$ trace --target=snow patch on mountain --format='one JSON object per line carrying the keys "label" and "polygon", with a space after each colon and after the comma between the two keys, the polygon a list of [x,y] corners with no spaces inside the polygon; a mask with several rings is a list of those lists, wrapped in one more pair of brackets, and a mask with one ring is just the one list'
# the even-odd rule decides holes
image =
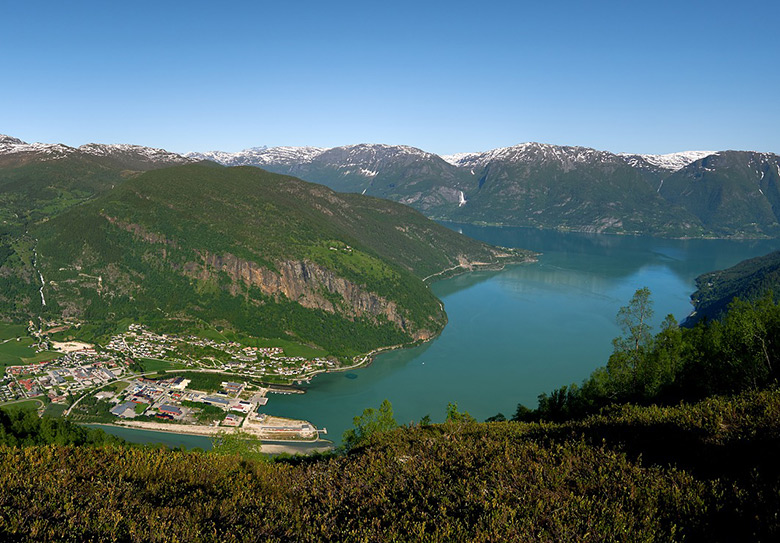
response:
{"label": "snow patch on mountain", "polygon": [[163,149],[146,147],[138,145],[124,144],[98,144],[94,143],[86,144],[76,148],[62,144],[34,143],[28,143],[16,138],[5,135],[0,135],[0,155],[35,155],[43,160],[55,160],[78,153],[98,157],[120,157],[139,159],[153,163],[182,164],[192,162],[193,160]]}
{"label": "snow patch on mountain", "polygon": [[677,171],[696,161],[717,153],[714,151],[686,151],[681,152],[657,155],[620,153],[618,156],[622,157],[627,163],[633,167],[642,169],[655,168],[671,171]]}
{"label": "snow patch on mountain", "polygon": [[0,154],[4,155],[17,154],[35,154],[40,156],[46,160],[58,160],[78,151],[74,148],[61,144],[29,143],[23,141],[6,135],[0,135]]}
{"label": "snow patch on mountain", "polygon": [[448,162],[459,167],[475,169],[483,168],[492,162],[497,161],[512,163],[527,163],[547,161],[553,161],[567,164],[580,163],[608,162],[615,159],[615,155],[605,151],[599,151],[591,148],[562,146],[533,142],[529,142],[511,146],[478,153],[462,153],[441,157]]}
{"label": "snow patch on mountain", "polygon": [[101,144],[91,143],[80,146],[78,150],[88,155],[97,156],[114,157],[120,155],[129,155],[147,160],[154,163],[164,162],[182,164],[193,162],[194,160],[161,148],[154,148],[130,144]]}
{"label": "snow patch on mountain", "polygon": [[462,153],[457,153],[449,155],[442,155],[441,158],[445,161],[455,166],[460,167],[465,163],[483,153],[464,152]]}
{"label": "snow patch on mountain", "polygon": [[327,149],[315,147],[299,147],[283,146],[270,148],[263,146],[255,147],[232,153],[220,151],[200,152],[191,152],[184,155],[188,158],[213,161],[226,166],[237,166],[250,165],[254,166],[273,165],[295,165],[309,162]]}

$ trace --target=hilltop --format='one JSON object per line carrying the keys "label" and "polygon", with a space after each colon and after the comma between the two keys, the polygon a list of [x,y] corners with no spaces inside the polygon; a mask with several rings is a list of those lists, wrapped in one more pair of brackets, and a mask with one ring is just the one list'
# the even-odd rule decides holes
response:
{"label": "hilltop", "polygon": [[[338,194],[322,186],[248,167],[224,168],[208,164],[190,164],[139,173],[79,204],[29,227],[28,241],[34,244],[28,262],[19,253],[6,258],[6,269],[14,272],[20,289],[4,300],[10,314],[81,320],[106,326],[127,318],[179,332],[202,322],[258,337],[281,337],[324,348],[333,354],[352,355],[379,347],[430,339],[447,323],[442,306],[422,280],[448,269],[450,273],[528,259],[531,253],[491,247],[441,227],[408,207],[386,201],[352,194]],[[40,298],[32,292],[42,286]]]}

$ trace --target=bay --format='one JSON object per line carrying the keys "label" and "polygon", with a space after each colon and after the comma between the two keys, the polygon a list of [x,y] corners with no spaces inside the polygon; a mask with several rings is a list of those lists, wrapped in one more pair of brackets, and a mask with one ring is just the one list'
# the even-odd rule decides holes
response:
{"label": "bay", "polygon": [[443,302],[450,321],[439,337],[423,346],[381,354],[369,367],[344,373],[333,373],[315,376],[304,395],[271,396],[266,410],[273,415],[309,420],[319,428],[328,427],[328,438],[339,443],[342,434],[366,407],[378,407],[384,398],[391,400],[398,423],[409,423],[429,414],[434,422],[443,421],[449,401],[481,420],[502,411],[509,418],[519,402],[535,408],[537,395],[573,382],[579,383],[597,367],[605,364],[612,350],[611,340],[620,333],[614,318],[638,288],[649,286],[654,303],[656,328],[668,313],[682,321],[692,310],[688,297],[695,290],[694,279],[702,273],[731,266],[742,260],[767,253],[778,248],[775,240],[668,240],[655,238],[554,232],[520,228],[477,227],[472,225],[444,224],[464,234],[496,245],[526,248],[543,253],[537,263],[511,266],[499,272],[474,272],[433,283],[432,290]]}

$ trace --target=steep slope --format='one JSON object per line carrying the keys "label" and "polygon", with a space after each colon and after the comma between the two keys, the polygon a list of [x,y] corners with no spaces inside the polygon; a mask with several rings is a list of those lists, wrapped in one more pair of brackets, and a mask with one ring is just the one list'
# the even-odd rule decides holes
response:
{"label": "steep slope", "polygon": [[706,228],[717,235],[735,236],[780,235],[780,156],[774,154],[737,151],[724,151],[700,159],[664,179],[659,193],[669,202],[684,208],[698,217]]}
{"label": "steep slope", "polygon": [[473,175],[448,163],[438,156],[409,146],[373,144],[360,144],[328,149],[298,147],[255,148],[232,154],[216,152],[208,153],[189,153],[188,157],[213,160],[224,165],[248,165],[257,166],[269,171],[291,175],[313,182],[325,185],[340,192],[351,192],[380,197],[410,205],[432,217],[444,217],[450,208],[457,207],[462,200],[463,191],[468,190],[474,183]]}
{"label": "steep slope", "polygon": [[527,144],[461,157],[457,163],[480,175],[475,189],[466,194],[467,204],[451,212],[453,220],[598,232],[627,233],[646,233],[677,236],[699,234],[701,230],[698,220],[685,211],[669,206],[658,194],[645,174],[614,154],[581,147],[564,147],[534,143]]}
{"label": "steep slope", "polygon": [[744,300],[753,300],[773,291],[776,300],[780,295],[780,251],[776,251],[767,255],[743,261],[728,269],[715,271],[703,274],[696,279],[697,290],[690,296],[695,310],[686,321],[685,325],[692,325],[704,318],[712,320],[720,318],[727,309],[729,304],[736,298]]}
{"label": "steep slope", "polygon": [[446,320],[442,307],[421,279],[449,268],[458,270],[524,259],[526,253],[493,248],[445,229],[405,206],[358,195],[340,195],[322,186],[252,168],[221,168],[205,165],[189,165],[148,172],[83,205],[35,227],[30,233],[39,239],[39,268],[47,282],[45,314],[97,321],[134,317],[163,326],[189,327],[200,319],[261,337],[288,337],[321,346],[337,354],[351,354],[380,346],[430,338],[442,328]]}
{"label": "steep slope", "polygon": [[[615,154],[588,148],[527,143],[480,153],[463,153],[442,157],[412,147],[362,144],[328,149],[309,148],[256,148],[237,153],[190,153],[191,158],[210,159],[226,165],[246,164],[324,184],[340,192],[358,192],[409,204],[432,218],[474,223],[498,224],[595,232],[642,234],[676,237],[701,236],[759,236],[780,234],[774,212],[780,205],[780,197],[776,189],[776,155],[754,153],[750,158],[724,160],[730,152],[691,151],[661,155]],[[692,181],[704,177],[710,179],[704,183]]]}

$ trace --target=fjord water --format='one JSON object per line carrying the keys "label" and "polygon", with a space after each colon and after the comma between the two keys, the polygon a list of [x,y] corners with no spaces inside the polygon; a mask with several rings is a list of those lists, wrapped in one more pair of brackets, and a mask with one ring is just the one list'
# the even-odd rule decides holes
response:
{"label": "fjord water", "polygon": [[511,417],[518,402],[534,408],[538,394],[573,382],[580,383],[595,368],[605,364],[612,350],[611,340],[619,334],[614,316],[639,287],[649,286],[654,303],[656,328],[668,313],[682,321],[692,310],[689,299],[697,276],[776,249],[777,242],[766,240],[669,240],[641,237],[615,236],[445,224],[464,234],[496,245],[526,248],[543,253],[537,263],[510,266],[499,272],[475,272],[433,283],[432,290],[444,303],[450,321],[441,335],[433,341],[418,347],[379,355],[370,367],[349,372],[315,376],[305,395],[271,396],[267,410],[271,414],[309,420],[319,428],[328,427],[328,438],[339,443],[343,431],[352,426],[352,418],[368,407],[376,407],[386,398],[392,402],[397,421],[404,424],[429,414],[434,422],[443,420],[447,404],[453,401],[480,421],[499,412]]}

